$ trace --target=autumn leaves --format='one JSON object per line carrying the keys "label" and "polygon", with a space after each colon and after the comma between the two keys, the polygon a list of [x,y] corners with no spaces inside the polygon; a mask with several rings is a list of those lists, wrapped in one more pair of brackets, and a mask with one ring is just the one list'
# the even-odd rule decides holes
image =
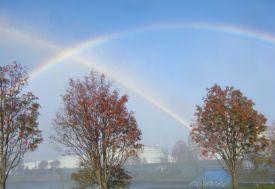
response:
{"label": "autumn leaves", "polygon": [[[134,113],[125,107],[128,100],[128,95],[120,95],[118,90],[113,88],[112,84],[107,81],[104,75],[100,75],[92,71],[82,80],[70,79],[68,87],[63,97],[63,105],[55,117],[54,124],[55,134],[51,139],[67,148],[66,152],[76,154],[81,161],[81,165],[84,170],[95,177],[95,183],[102,189],[108,188],[115,173],[120,170],[122,175],[128,175],[123,171],[123,166],[129,156],[136,155],[143,146],[139,141],[141,140],[141,132],[138,126]],[[232,176],[232,188],[238,188],[237,172],[243,159],[250,153],[257,153],[265,148],[267,143],[264,133],[266,129],[266,118],[254,109],[254,102],[243,95],[241,91],[232,87],[222,88],[216,84],[208,89],[202,106],[197,106],[195,113],[196,120],[192,125],[191,137],[201,149],[203,155],[217,155],[223,160]],[[42,141],[41,132],[38,127],[39,106],[37,97],[30,92],[23,93],[24,87],[27,83],[27,75],[24,67],[16,63],[0,67],[0,167],[0,184],[3,189],[10,170],[19,164],[27,151],[35,150]]]}
{"label": "autumn leaves", "polygon": [[195,113],[196,121],[192,126],[192,130],[191,134],[192,138],[199,146],[203,156],[209,156],[218,155],[224,162],[228,169],[228,170],[232,177],[232,184],[233,188],[238,188],[238,183],[237,174],[245,157],[251,153],[257,153],[264,150],[267,144],[267,141],[264,134],[266,127],[266,118],[254,109],[254,104],[251,100],[244,96],[240,90],[228,86],[223,89],[218,85],[216,83],[214,86],[207,90],[207,94],[204,99],[204,103],[202,106],[198,106]]}

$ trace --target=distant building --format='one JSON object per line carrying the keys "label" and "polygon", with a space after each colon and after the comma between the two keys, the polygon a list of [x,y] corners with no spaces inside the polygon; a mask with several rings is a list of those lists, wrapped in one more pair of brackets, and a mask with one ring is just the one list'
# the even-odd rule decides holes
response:
{"label": "distant building", "polygon": [[149,146],[145,147],[144,146],[143,152],[141,152],[138,156],[143,164],[149,164],[158,163],[167,162],[168,160],[168,155],[166,151],[162,148],[158,146],[148,147]]}
{"label": "distant building", "polygon": [[80,165],[79,166],[80,162],[80,161],[78,157],[76,156],[71,155],[69,156],[62,156],[59,158],[58,159],[60,162],[60,166],[58,167],[63,168],[78,168]]}
{"label": "distant building", "polygon": [[264,134],[265,134],[268,139],[274,139],[275,137],[275,125],[269,125],[271,126],[267,126],[267,128]]}
{"label": "distant building", "polygon": [[23,169],[28,169],[32,170],[33,169],[37,169],[38,166],[37,166],[39,162],[38,161],[36,162],[28,162],[24,163],[23,167],[24,165]]}
{"label": "distant building", "polygon": [[[144,147],[143,151],[138,154],[137,157],[139,163],[144,164],[148,164],[159,163],[168,162],[168,161],[172,162],[174,161],[172,157],[169,157],[167,152],[162,148],[158,146],[155,146],[151,147]],[[80,161],[78,157],[76,156],[70,155],[66,155],[68,156],[62,156],[58,158],[59,164],[58,168],[78,168],[80,165]],[[36,161],[34,162],[28,162],[24,163],[24,169],[38,169],[38,165],[42,162],[40,161]],[[45,160],[48,162],[48,166],[45,168],[50,169],[51,167],[51,163],[55,160]],[[134,163],[133,162],[129,164],[136,164]]]}
{"label": "distant building", "polygon": [[[43,160],[43,161],[47,161],[48,165],[47,163],[46,169],[50,169],[52,165],[53,162],[58,161],[58,168],[78,168],[79,166],[79,159],[75,156],[69,155],[71,156],[62,156],[57,159],[59,160]],[[35,161],[33,162],[28,162],[24,163],[24,165],[23,169],[28,169],[30,170],[35,169],[39,169],[39,165],[42,161]],[[55,166],[57,166],[56,164]]]}
{"label": "distant building", "polygon": [[176,161],[174,157],[168,154],[168,162],[171,163],[175,163]]}

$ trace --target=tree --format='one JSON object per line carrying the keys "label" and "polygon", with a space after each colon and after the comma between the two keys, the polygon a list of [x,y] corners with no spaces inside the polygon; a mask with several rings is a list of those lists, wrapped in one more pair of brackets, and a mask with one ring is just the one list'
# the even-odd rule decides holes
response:
{"label": "tree", "polygon": [[141,160],[139,156],[137,155],[133,156],[132,156],[128,158],[126,164],[129,165],[139,165],[137,166],[141,165]]}
{"label": "tree", "polygon": [[[130,177],[127,172],[127,171],[120,167],[114,167],[109,180],[108,181],[107,185],[108,189],[121,189],[128,188],[130,184],[131,175]],[[82,168],[76,173],[72,173],[72,179],[77,182],[81,189],[84,189],[89,187],[93,187],[98,184],[96,177],[95,171],[93,172],[84,168]]]}
{"label": "tree", "polygon": [[38,168],[38,169],[42,170],[46,170],[48,167],[48,161],[44,160],[43,159],[40,163],[39,161]]}
{"label": "tree", "polygon": [[85,189],[89,187],[91,188],[95,188],[95,185],[97,185],[96,177],[95,172],[90,172],[92,171],[84,168],[80,168],[77,173],[72,173],[71,176],[72,180],[74,180],[77,184],[79,189]]}
{"label": "tree", "polygon": [[9,64],[11,65],[0,66],[0,189],[4,189],[5,187],[6,181],[11,170],[17,166],[22,160],[26,152],[35,150],[42,141],[41,131],[38,128],[38,121],[37,123],[39,105],[37,102],[37,98],[30,92],[22,93],[23,90],[27,83],[27,75],[24,67],[16,63]]}
{"label": "tree", "polygon": [[195,157],[193,157],[193,153],[192,152],[189,148],[187,144],[182,140],[178,140],[180,141],[177,141],[175,145],[173,146],[172,153],[173,158],[177,161],[175,162],[180,162],[191,161],[195,159]]}
{"label": "tree", "polygon": [[244,96],[241,91],[227,86],[224,90],[216,84],[214,86],[207,90],[207,95],[204,99],[204,103],[203,107],[197,106],[195,114],[196,118],[196,122],[192,126],[192,130],[191,135],[193,140],[198,143],[201,148],[205,150],[201,153],[205,154],[207,153],[219,155],[222,159],[227,167],[231,175],[233,188],[238,188],[238,184],[237,173],[243,159],[250,153],[256,153],[265,148],[267,144],[267,141],[263,133],[266,129],[266,119],[264,115],[260,114],[253,108],[254,104],[253,101]]}
{"label": "tree", "polygon": [[128,173],[127,171],[120,167],[114,167],[110,178],[108,182],[108,189],[121,189],[128,188],[130,185],[130,179],[132,178]]}
{"label": "tree", "polygon": [[59,160],[55,160],[49,163],[52,170],[53,169],[58,169],[60,165],[60,161]]}
{"label": "tree", "polygon": [[272,124],[272,125],[268,127],[268,136],[269,140],[268,151],[269,162],[271,166],[274,166],[275,164],[275,123]]}
{"label": "tree", "polygon": [[119,96],[118,90],[112,88],[111,84],[107,82],[104,75],[99,75],[92,71],[83,81],[70,79],[68,88],[63,98],[64,105],[63,109],[58,112],[54,121],[54,126],[56,134],[53,138],[55,141],[67,147],[67,153],[71,153],[75,154],[79,157],[85,168],[91,172],[95,172],[97,183],[101,189],[106,189],[109,181],[113,172],[113,167],[122,167],[128,157],[136,154],[138,150],[143,146],[137,142],[140,140],[141,132],[137,127],[137,123],[133,112],[127,110],[126,104],[128,100],[127,95]]}

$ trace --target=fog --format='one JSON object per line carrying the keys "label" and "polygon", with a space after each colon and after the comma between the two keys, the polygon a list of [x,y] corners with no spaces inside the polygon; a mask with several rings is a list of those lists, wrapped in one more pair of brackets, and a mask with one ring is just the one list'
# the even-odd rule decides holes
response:
{"label": "fog", "polygon": [[[171,157],[173,147],[177,141],[182,140],[189,142],[190,124],[194,122],[194,113],[196,105],[201,105],[206,94],[206,89],[217,83],[222,86],[231,85],[239,89],[247,96],[255,102],[255,108],[267,117],[269,126],[275,119],[275,87],[275,52],[275,19],[274,5],[273,1],[236,1],[226,2],[214,1],[208,2],[192,1],[149,1],[137,0],[108,2],[104,1],[64,1],[39,2],[35,1],[17,1],[12,3],[5,1],[0,1],[0,66],[16,61],[27,67],[30,77],[26,91],[31,91],[38,97],[41,107],[39,121],[39,127],[42,131],[44,140],[37,150],[26,155],[23,162],[38,162],[44,160],[56,160],[61,158],[63,154],[56,149],[56,144],[49,139],[54,133],[52,123],[56,113],[62,107],[62,97],[68,85],[69,78],[82,78],[92,70],[105,74],[107,78],[120,93],[129,95],[128,109],[134,111],[139,127],[142,132],[142,142],[145,147],[160,147]],[[143,188],[137,180],[132,188]],[[160,188],[161,184],[150,188]],[[30,188],[26,182],[24,188]],[[8,188],[14,188],[11,183]],[[198,170],[204,169],[202,165]]]}

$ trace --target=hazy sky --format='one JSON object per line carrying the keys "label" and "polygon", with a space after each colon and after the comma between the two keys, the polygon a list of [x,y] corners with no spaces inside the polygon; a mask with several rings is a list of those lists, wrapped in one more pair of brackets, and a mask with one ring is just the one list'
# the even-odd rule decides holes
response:
{"label": "hazy sky", "polygon": [[[30,72],[57,55],[64,49],[73,47],[88,40],[102,36],[106,38],[98,44],[77,52],[77,56],[90,62],[91,67],[99,67],[122,93],[127,93],[130,97],[128,105],[129,109],[135,111],[138,123],[143,133],[142,138],[145,145],[159,145],[171,150],[175,142],[180,139],[187,140],[188,130],[177,118],[189,123],[194,119],[193,115],[196,104],[201,105],[207,88],[217,83],[223,86],[232,85],[239,89],[256,103],[255,109],[267,116],[269,124],[275,119],[275,62],[275,11],[275,2],[262,0],[224,1],[217,0],[199,1],[148,0],[110,1],[74,1],[70,0],[24,1],[0,0],[0,64],[5,65],[15,60],[26,66]],[[26,160],[54,159],[60,154],[54,150],[48,139],[53,132],[51,123],[55,113],[61,105],[61,96],[64,92],[69,77],[82,77],[90,71],[74,58],[69,57],[48,67],[30,80],[27,90],[31,90],[40,100],[41,108],[40,124],[45,140],[36,152],[27,155]]]}

